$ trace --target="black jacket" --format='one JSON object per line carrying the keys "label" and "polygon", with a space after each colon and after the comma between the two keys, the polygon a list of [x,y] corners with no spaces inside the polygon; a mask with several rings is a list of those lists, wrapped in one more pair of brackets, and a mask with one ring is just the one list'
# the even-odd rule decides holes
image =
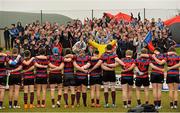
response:
{"label": "black jacket", "polygon": [[10,39],[10,34],[8,30],[5,30],[4,33],[4,38],[5,40]]}

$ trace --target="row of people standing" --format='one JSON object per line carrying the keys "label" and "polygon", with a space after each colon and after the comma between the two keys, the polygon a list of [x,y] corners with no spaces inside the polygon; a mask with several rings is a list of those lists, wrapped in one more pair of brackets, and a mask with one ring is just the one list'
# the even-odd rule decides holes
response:
{"label": "row of people standing", "polygon": [[[109,94],[109,86],[111,89],[112,103],[112,107],[116,107],[116,92],[115,85],[116,79],[115,68],[118,64],[122,66],[121,79],[123,98],[124,107],[126,108],[131,106],[131,90],[134,83],[134,74],[133,69],[136,71],[135,84],[137,87],[137,103],[141,105],[140,96],[140,90],[141,86],[145,86],[145,97],[146,103],[149,103],[149,93],[148,88],[151,82],[153,87],[153,91],[154,101],[156,108],[161,108],[161,88],[164,81],[164,77],[167,78],[167,82],[170,88],[170,93],[175,89],[179,82],[179,70],[173,66],[179,63],[179,56],[176,54],[174,49],[170,49],[166,55],[160,54],[160,50],[156,49],[154,55],[147,54],[147,49],[142,49],[140,57],[136,61],[132,57],[134,52],[127,50],[126,54],[126,58],[120,59],[116,55],[114,50],[111,45],[107,45],[106,52],[100,58],[98,55],[98,51],[95,51],[92,57],[85,54],[84,50],[80,50],[77,56],[72,55],[70,50],[66,50],[64,57],[58,55],[59,52],[57,48],[53,49],[53,56],[46,56],[44,48],[39,50],[39,55],[31,58],[30,52],[25,50],[24,54],[24,58],[20,58],[18,54],[18,50],[14,49],[11,56],[7,57],[7,55],[1,52],[1,66],[2,68],[1,85],[5,85],[6,75],[5,71],[6,69],[5,61],[9,66],[9,94],[9,107],[12,108],[12,97],[14,97],[14,108],[19,108],[18,103],[19,90],[23,77],[24,93],[24,108],[33,108],[34,94],[34,86],[36,83],[37,95],[37,107],[46,107],[46,94],[47,84],[50,84],[51,93],[52,107],[55,107],[55,95],[54,97],[55,86],[58,85],[58,94],[57,105],[60,106],[60,102],[62,93],[62,86],[64,86],[64,92],[63,96],[65,101],[65,108],[69,107],[68,100],[68,90],[70,87],[71,93],[71,98],[72,102],[71,106],[74,107],[74,102],[76,97],[77,107],[80,103],[80,96],[82,92],[83,103],[86,108],[87,104],[87,91],[88,81],[91,88],[91,106],[100,107],[99,101],[100,97],[100,86],[102,82],[104,86],[104,90],[105,108],[109,107],[109,100],[108,102]],[[172,108],[177,108],[177,90],[175,90],[170,104]],[[168,75],[167,77],[163,74],[164,69],[164,65],[167,60],[169,68]],[[149,66],[153,68],[149,82],[148,70]],[[27,103],[28,97],[28,90],[30,95],[30,104],[29,107]],[[1,108],[3,100],[4,93],[2,93],[0,102]],[[42,99],[40,98],[41,88],[43,96]],[[74,67],[76,68],[76,72],[74,74]],[[34,74],[34,69],[36,69],[36,74]],[[4,92],[4,89],[1,89],[1,92]],[[64,69],[64,73],[60,72]],[[88,78],[88,74],[90,75],[90,79]]]}

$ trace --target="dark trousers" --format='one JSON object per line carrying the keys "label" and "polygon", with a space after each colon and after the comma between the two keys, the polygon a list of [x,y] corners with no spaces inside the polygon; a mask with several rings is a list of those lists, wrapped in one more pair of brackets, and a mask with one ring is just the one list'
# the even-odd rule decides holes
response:
{"label": "dark trousers", "polygon": [[15,38],[15,37],[12,37],[11,40],[11,47],[12,49],[14,44]]}
{"label": "dark trousers", "polygon": [[3,39],[5,40],[5,46],[6,50],[9,50],[10,48],[10,38]]}

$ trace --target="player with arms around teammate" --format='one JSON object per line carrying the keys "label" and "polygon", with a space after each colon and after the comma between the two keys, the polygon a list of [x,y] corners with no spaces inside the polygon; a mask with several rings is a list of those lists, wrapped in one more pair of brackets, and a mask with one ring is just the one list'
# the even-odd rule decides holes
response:
{"label": "player with arms around teammate", "polygon": [[[100,58],[98,55],[99,55],[99,51],[97,50],[96,49],[93,53],[93,57],[92,55],[90,62],[91,62],[91,67],[89,71],[90,75],[90,84],[91,94],[90,92],[91,96],[91,107],[100,107],[100,102],[99,104],[100,98],[100,89],[102,82],[102,72]],[[95,99],[96,97],[96,101],[95,103]]]}
{"label": "player with arms around teammate", "polygon": [[179,63],[180,58],[177,54],[175,48],[171,47],[172,48],[169,48],[167,55],[167,66],[169,67],[167,73],[166,82],[168,85],[169,90],[170,104],[170,108],[172,108],[177,109],[178,103],[178,86],[180,81],[179,76],[179,67],[172,68],[174,67],[172,66],[175,66],[179,64],[180,62]]}
{"label": "player with arms around teammate", "polygon": [[69,107],[68,100],[68,91],[70,88],[71,94],[71,107],[74,108],[75,96],[75,85],[76,85],[74,73],[74,65],[73,67],[74,56],[72,55],[72,51],[70,49],[66,49],[64,59],[64,65],[65,63],[64,68],[63,82],[64,90],[64,96],[65,104],[65,108]]}
{"label": "player with arms around teammate", "polygon": [[[64,60],[64,71],[63,78],[64,94],[65,108],[69,107],[68,100],[68,92],[70,87],[71,93],[71,107],[74,108],[75,96],[75,84],[76,86],[74,72],[73,60],[74,56],[71,51],[70,49],[66,49],[65,51]],[[59,70],[62,68],[60,67],[56,67],[58,68],[54,68],[54,70]]]}
{"label": "player with arms around teammate", "polygon": [[[48,76],[47,72],[48,64],[49,64],[48,57],[47,58],[45,50],[44,48],[40,48],[38,53],[40,54],[37,57],[36,55],[35,62],[36,72],[36,76],[35,80],[37,91],[37,108],[41,107],[44,108],[45,108],[46,93],[48,81],[46,80],[48,80]],[[42,89],[42,105],[41,102],[41,87]]]}
{"label": "player with arms around teammate", "polygon": [[22,62],[23,77],[24,93],[24,108],[27,109],[28,107],[28,91],[30,94],[30,103],[29,108],[33,108],[35,106],[33,105],[34,99],[34,83],[35,79],[34,70],[34,57],[31,58],[31,52],[29,50],[25,50],[27,51],[24,51],[24,60]]}
{"label": "player with arms around teammate", "polygon": [[19,54],[18,49],[14,48],[12,51],[12,55],[11,56],[10,55],[8,59],[9,69],[10,71],[9,72],[10,76],[9,74],[9,84],[8,82],[9,86],[9,108],[12,108],[12,103],[12,102],[14,98],[14,106],[13,108],[19,108],[21,107],[19,106],[18,105],[19,89],[20,89],[21,81],[21,72],[20,72],[22,68],[21,62],[22,64],[22,59]]}
{"label": "player with arms around teammate", "polygon": [[137,104],[140,105],[141,105],[140,94],[141,86],[145,87],[144,88],[145,99],[145,103],[148,104],[149,102],[149,87],[150,83],[148,74],[149,66],[154,69],[161,71],[163,71],[163,67],[162,69],[157,67],[151,63],[150,59],[148,59],[150,58],[145,56],[148,56],[148,50],[145,48],[144,47],[141,51],[140,57],[137,59],[136,60],[136,65],[138,69],[142,74],[136,73],[135,72],[136,76],[135,81],[136,88]]}
{"label": "player with arms around teammate", "polygon": [[80,50],[79,54],[75,59],[73,63],[74,67],[77,69],[76,72],[76,82],[77,90],[76,94],[77,106],[79,106],[80,98],[81,91],[82,93],[83,103],[86,108],[87,104],[86,102],[87,98],[87,95],[86,90],[87,92],[88,78],[88,69],[90,66],[90,60],[89,56],[85,55],[85,51],[84,50]]}
{"label": "player with arms around teammate", "polygon": [[0,109],[4,108],[3,107],[3,103],[5,91],[5,89],[7,78],[6,72],[7,66],[6,68],[7,64],[7,55],[3,53],[2,54],[3,49],[4,48],[0,47]]}
{"label": "player with arms around teammate", "polygon": [[127,49],[125,58],[120,59],[124,62],[125,66],[122,66],[121,77],[122,93],[124,108],[132,107],[131,106],[131,99],[132,91],[132,87],[134,83],[134,76],[133,69],[135,66],[135,61],[132,57],[133,55],[133,51],[129,50],[128,51]]}
{"label": "player with arms around teammate", "polygon": [[106,51],[101,57],[100,63],[101,61],[101,64],[102,62],[101,67],[103,71],[103,78],[102,76],[104,87],[104,93],[105,103],[104,107],[107,108],[109,107],[108,100],[109,92],[108,94],[109,90],[109,84],[111,88],[112,103],[112,107],[116,107],[115,102],[116,96],[115,87],[116,77],[115,72],[115,68],[117,63],[115,62],[117,62],[122,65],[124,65],[124,64],[117,56],[114,52],[113,49],[112,45],[107,45],[106,50]]}
{"label": "player with arms around teammate", "polygon": [[[58,87],[58,95],[57,106],[60,107],[60,103],[62,92],[62,70],[64,67],[63,57],[61,56],[60,55],[58,48],[57,49],[56,47],[52,49],[52,51],[53,55],[49,56],[49,62],[50,60],[49,67],[51,68],[49,73],[49,81],[51,93],[52,107],[53,109],[55,106],[55,98],[54,100],[55,96],[54,98],[56,83]],[[51,69],[56,68],[59,67],[59,70],[51,70]]]}
{"label": "player with arms around teammate", "polygon": [[[164,82],[164,72],[160,71],[156,69],[152,69],[150,81],[152,83],[153,91],[154,103],[156,107],[156,109],[160,109],[162,108],[161,103],[162,89],[162,85]],[[153,65],[154,65],[159,68],[163,69],[166,62],[166,59],[164,54],[160,53],[161,50],[158,48],[156,48],[154,52],[156,54],[154,54],[150,57]]]}

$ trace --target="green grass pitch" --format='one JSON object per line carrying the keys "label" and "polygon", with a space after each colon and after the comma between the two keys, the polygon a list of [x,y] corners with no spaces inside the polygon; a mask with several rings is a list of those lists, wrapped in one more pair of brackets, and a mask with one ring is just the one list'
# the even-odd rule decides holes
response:
{"label": "green grass pitch", "polygon": [[[122,97],[122,93],[121,91],[117,91],[116,94],[117,94],[116,98],[116,102],[117,106],[116,108],[105,108],[103,107],[104,103],[104,99],[103,92],[101,92],[100,100],[101,106],[100,108],[94,108],[90,107],[90,93],[88,90],[88,96],[87,100],[88,106],[86,107],[83,106],[82,101],[82,97],[81,99],[81,103],[80,107],[70,108],[72,107],[66,108],[64,108],[64,101],[62,97],[61,102],[61,107],[59,108],[52,108],[51,105],[50,91],[47,92],[46,107],[47,108],[37,108],[29,109],[25,110],[23,104],[23,92],[20,93],[19,102],[20,107],[21,105],[21,109],[9,109],[8,106],[8,93],[6,90],[6,95],[4,99],[5,101],[4,105],[6,108],[2,110],[0,110],[0,112],[127,112],[128,109],[124,109],[123,106]],[[178,109],[174,110],[170,109],[169,105],[169,101],[168,92],[163,92],[162,95],[162,106],[163,106],[160,112],[180,112],[180,106]],[[133,91],[132,100],[132,107],[135,107],[137,105],[136,100],[135,91]],[[153,103],[152,91],[150,91],[150,103]],[[111,96],[109,95],[110,98],[109,99],[110,105],[111,103]],[[35,100],[34,104],[36,105],[36,97],[35,95]],[[142,91],[142,100],[144,95],[144,94]],[[70,97],[69,99],[69,103],[71,103],[70,101]],[[57,96],[57,91],[56,94]],[[180,101],[180,96],[179,99]]]}

